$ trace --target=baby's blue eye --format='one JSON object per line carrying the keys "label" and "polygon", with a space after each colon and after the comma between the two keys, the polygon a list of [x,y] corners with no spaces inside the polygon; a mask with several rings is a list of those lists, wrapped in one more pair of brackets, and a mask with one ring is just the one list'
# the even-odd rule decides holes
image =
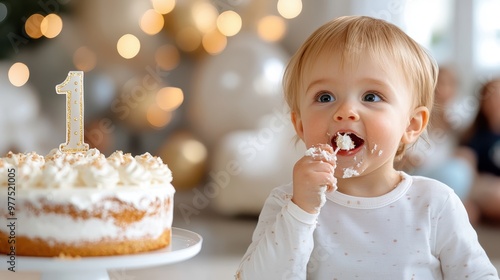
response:
{"label": "baby's blue eye", "polygon": [[317,99],[318,102],[322,103],[326,103],[335,101],[335,99],[333,95],[330,93],[325,92],[318,94]]}
{"label": "baby's blue eye", "polygon": [[363,97],[363,101],[372,102],[377,102],[382,101],[382,99],[378,94],[372,92],[365,94]]}

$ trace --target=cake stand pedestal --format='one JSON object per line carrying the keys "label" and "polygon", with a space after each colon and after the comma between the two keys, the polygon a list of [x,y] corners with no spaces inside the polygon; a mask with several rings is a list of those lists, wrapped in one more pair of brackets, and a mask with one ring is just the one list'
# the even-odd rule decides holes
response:
{"label": "cake stand pedestal", "polygon": [[[24,257],[20,256],[16,258],[17,267],[17,271],[36,271],[41,273],[41,280],[110,280],[107,270],[114,269],[127,269],[142,268],[170,264],[183,261],[193,257],[198,254],[201,249],[202,243],[202,237],[198,234],[184,229],[176,228],[172,228],[172,237],[171,244],[167,247],[163,249],[138,254],[103,257],[87,257],[68,259],[61,258],[41,257]],[[7,260],[7,256],[2,255],[1,260],[4,264]]]}

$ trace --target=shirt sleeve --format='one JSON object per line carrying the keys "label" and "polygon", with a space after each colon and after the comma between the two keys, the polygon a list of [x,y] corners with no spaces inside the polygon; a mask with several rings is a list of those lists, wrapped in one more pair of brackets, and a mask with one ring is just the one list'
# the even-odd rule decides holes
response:
{"label": "shirt sleeve", "polygon": [[306,279],[307,265],[309,258],[314,247],[313,234],[316,227],[317,214],[311,214],[306,212],[296,205],[291,200],[291,193],[286,192],[284,188],[276,188],[267,199],[261,212],[258,223],[252,237],[252,242],[243,257],[236,275],[236,279],[273,279]]}
{"label": "shirt sleeve", "polygon": [[436,223],[436,252],[440,260],[443,275],[443,279],[494,279],[498,280],[498,274],[479,242],[475,231],[469,222],[467,213],[460,199],[451,193],[443,208],[435,219]]}

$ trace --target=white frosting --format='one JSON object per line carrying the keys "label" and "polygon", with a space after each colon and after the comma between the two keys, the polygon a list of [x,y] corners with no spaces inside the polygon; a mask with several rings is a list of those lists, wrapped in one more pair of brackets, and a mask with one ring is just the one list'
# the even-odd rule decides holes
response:
{"label": "white frosting", "polygon": [[[377,144],[374,144],[374,146],[371,151],[372,154],[376,151],[378,147]],[[379,156],[381,156],[383,152],[382,150],[379,150],[377,154]]]}
{"label": "white frosting", "polygon": [[[315,158],[319,157],[328,161],[336,161],[336,150],[333,154],[318,147],[312,147],[305,151],[305,156],[307,156]],[[328,189],[328,185],[322,185],[319,189],[320,201],[320,205],[314,209],[319,212],[322,207],[326,202],[326,194],[325,194]],[[335,185],[331,187],[333,192],[337,190],[337,186]]]}
{"label": "white frosting", "polygon": [[172,180],[172,174],[168,167],[164,164],[160,158],[154,157],[148,153],[143,154],[134,158],[148,170],[150,171],[152,176],[151,181],[153,183],[171,182]]}
{"label": "white frosting", "polygon": [[91,164],[87,164],[76,167],[79,171],[80,177],[82,179],[83,185],[95,187],[100,189],[105,188],[107,189],[116,187],[118,183],[119,179],[119,174],[117,170],[104,159],[95,161]]}
{"label": "white frosting", "polygon": [[[136,160],[129,154],[126,154],[123,159],[123,163],[117,167],[120,176],[121,182],[125,185],[140,185],[140,183],[145,181],[152,182],[152,175],[151,171],[146,169],[146,167],[141,164]],[[164,178],[171,176],[167,174]],[[170,178],[166,180],[171,180]]]}
{"label": "white frosting", "polygon": [[343,178],[350,178],[354,176],[359,176],[358,170],[357,172],[355,169],[351,168],[345,168],[343,173]]}
{"label": "white frosting", "polygon": [[319,157],[320,157],[328,161],[335,161],[336,159],[336,158],[335,154],[330,153],[318,147],[312,147],[305,151],[305,156],[309,156],[314,158]]}
{"label": "white frosting", "polygon": [[6,160],[4,158],[0,158],[0,178],[2,178],[4,179],[0,179],[0,186],[7,186],[8,182],[8,178],[10,171],[14,166]]}
{"label": "white frosting", "polygon": [[[10,153],[5,157],[0,159],[0,174],[6,173],[7,169],[12,167],[16,168],[16,188],[48,188],[61,189],[86,187],[102,189],[109,189],[124,186],[137,186],[146,187],[159,184],[169,184],[172,180],[172,172],[160,158],[147,153],[134,157],[117,150],[108,159],[96,149],[91,149],[86,152],[64,153],[57,149],[53,149],[47,156],[43,157],[35,153],[19,154]],[[6,174],[0,180],[0,185],[6,186]]]}
{"label": "white frosting", "polygon": [[41,178],[41,174],[42,172],[39,166],[34,165],[25,163],[22,163],[16,167],[16,182],[18,182],[18,185],[27,186],[36,186],[40,180]]}
{"label": "white frosting", "polygon": [[354,148],[355,146],[355,144],[347,133],[343,134],[337,133],[337,136],[335,140],[337,147],[341,150],[350,150]]}
{"label": "white frosting", "polygon": [[76,184],[78,177],[78,171],[72,168],[68,165],[59,164],[56,162],[48,162],[42,171],[41,177],[39,182],[39,186],[50,186],[50,188],[55,188],[59,189],[64,188],[70,188]]}

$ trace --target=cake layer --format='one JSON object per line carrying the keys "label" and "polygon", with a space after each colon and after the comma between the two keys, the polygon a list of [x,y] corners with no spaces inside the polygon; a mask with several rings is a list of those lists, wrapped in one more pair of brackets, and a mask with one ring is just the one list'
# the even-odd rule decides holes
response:
{"label": "cake layer", "polygon": [[[21,190],[16,193],[16,207],[15,211],[16,225],[16,249],[23,245],[21,240],[41,241],[51,244],[60,244],[57,246],[71,246],[80,244],[98,242],[110,243],[128,242],[161,239],[166,230],[170,230],[173,217],[173,202],[174,190],[171,184],[160,186],[151,186],[147,188],[135,187],[122,187],[109,190],[102,190],[86,188],[62,189],[39,189]],[[12,218],[8,213],[6,208],[0,208],[0,224],[8,224],[8,218]],[[6,192],[1,192],[0,200],[6,201]],[[5,228],[0,228],[0,232],[5,236],[9,234]],[[7,239],[0,238],[0,244],[7,244]],[[36,256],[36,251],[32,251]]]}
{"label": "cake layer", "polygon": [[[16,237],[16,255],[23,256],[52,257],[56,256],[61,257],[100,256],[119,255],[139,253],[163,248],[169,245],[171,241],[171,230],[166,230],[157,238],[145,238],[133,240],[120,241],[106,240],[95,242],[86,242],[75,244],[60,243],[56,241],[50,242],[40,239],[33,239],[22,236]],[[10,253],[5,246],[0,246],[0,254],[8,254]],[[9,237],[4,233],[0,231],[0,241],[4,242]]]}

